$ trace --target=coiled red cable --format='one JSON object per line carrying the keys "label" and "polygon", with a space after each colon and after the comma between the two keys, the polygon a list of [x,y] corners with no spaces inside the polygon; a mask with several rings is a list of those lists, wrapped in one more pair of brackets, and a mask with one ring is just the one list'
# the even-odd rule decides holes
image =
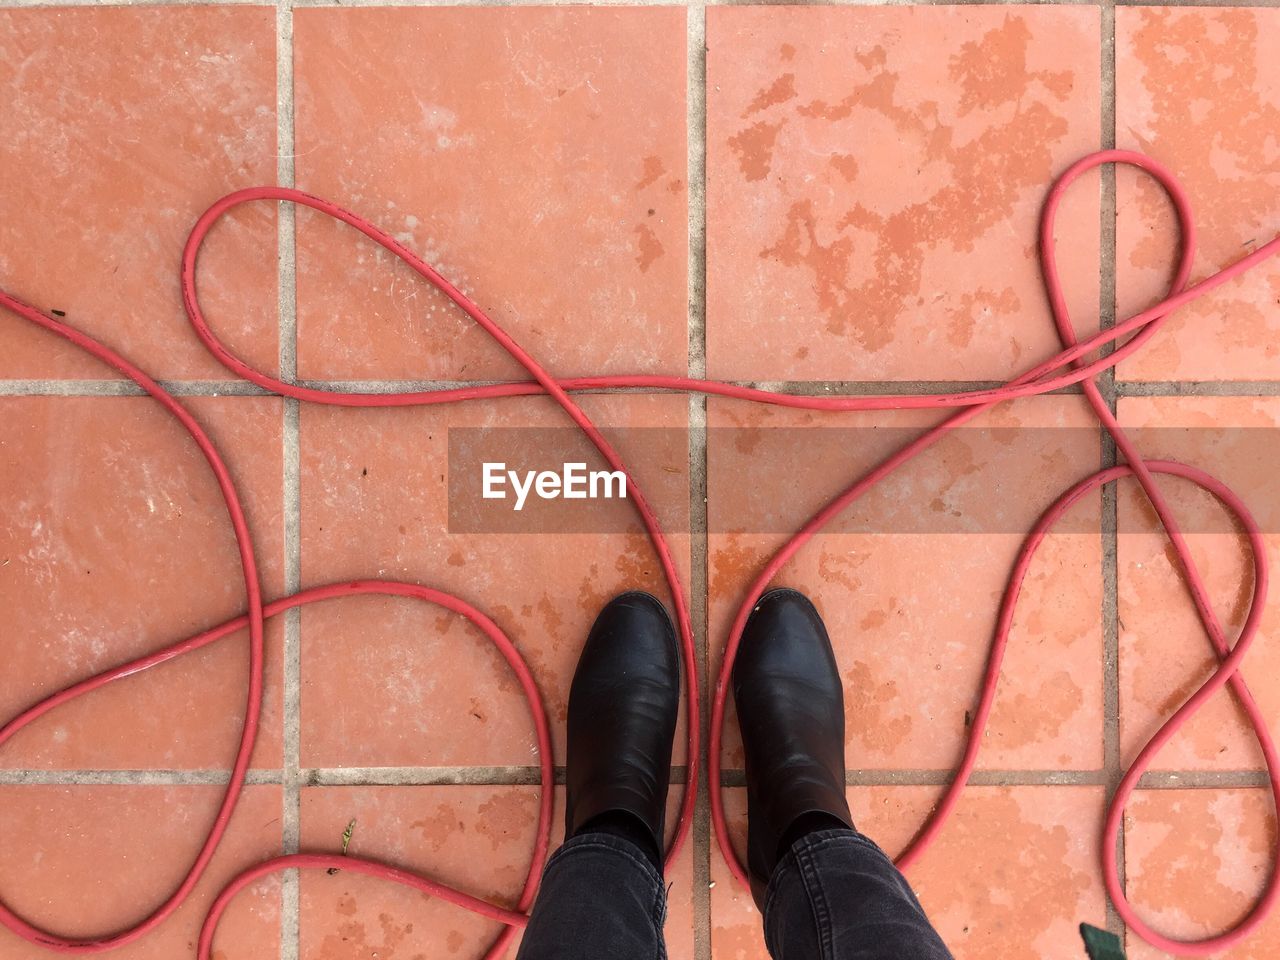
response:
{"label": "coiled red cable", "polygon": [[[693,378],[653,376],[555,378],[464,294],[403,244],[357,215],[300,191],[272,186],[239,191],[219,200],[199,218],[182,253],[181,284],[188,319],[205,346],[232,372],[281,396],[343,406],[410,406],[539,394],[550,394],[595,445],[612,469],[626,472],[629,492],[657,553],[675,605],[685,675],[689,758],[700,757],[698,674],[689,608],[657,516],[614,448],[571,397],[573,391],[637,388],[694,392],[823,411],[956,407],[956,414],[900,449],[824,506],[778,551],[752,583],[733,622],[712,702],[709,754],[710,783],[719,784],[723,722],[733,660],[743,626],[757,600],[785,563],[838,514],[891,472],[994,404],[1078,383],[1126,462],[1084,478],[1052,503],[1030,533],[1016,561],[1002,602],[975,715],[955,778],[899,863],[905,869],[923,854],[944,827],[977,761],[1022,583],[1036,550],[1064,512],[1090,491],[1125,476],[1136,477],[1169,535],[1206,632],[1221,661],[1215,671],[1158,730],[1125,773],[1109,807],[1101,842],[1105,885],[1122,918],[1147,942],[1176,954],[1204,956],[1248,938],[1280,898],[1275,850],[1267,888],[1245,918],[1234,928],[1210,939],[1188,942],[1169,939],[1146,925],[1124,895],[1116,864],[1116,842],[1126,801],[1156,754],[1204,702],[1228,683],[1247,714],[1266,760],[1273,798],[1280,808],[1280,756],[1239,668],[1256,634],[1267,595],[1268,567],[1262,534],[1247,508],[1228,487],[1197,468],[1172,462],[1144,460],[1120,427],[1091,378],[1142,347],[1172,311],[1235,278],[1280,251],[1280,237],[1188,289],[1196,237],[1189,202],[1169,170],[1141,154],[1112,150],[1089,155],[1069,168],[1052,187],[1045,204],[1040,235],[1042,270],[1063,351],[998,388],[947,394],[839,397],[791,395]],[[288,383],[257,371],[229,351],[211,330],[198,303],[196,265],[202,241],[219,217],[240,204],[261,200],[299,203],[340,219],[391,252],[447,296],[531,374],[532,381],[423,392],[372,394],[319,390]],[[534,679],[518,650],[493,621],[457,597],[416,584],[373,580],[327,585],[264,604],[250,531],[238,493],[222,458],[197,421],[153,379],[109,347],[1,290],[0,305],[69,341],[134,381],[182,424],[205,457],[221,490],[238,544],[247,598],[247,614],[141,658],[91,677],[36,703],[0,728],[0,744],[60,704],[212,643],[248,626],[250,671],[244,724],[227,788],[209,833],[181,884],[148,917],[131,928],[96,938],[70,939],[36,927],[0,902],[0,924],[32,944],[69,954],[93,954],[136,941],[165,921],[190,896],[224,835],[244,784],[260,719],[264,619],[305,604],[360,594],[385,594],[425,600],[466,617],[494,643],[515,674],[531,709],[539,746],[542,789],[537,832],[525,882],[515,910],[507,910],[425,877],[378,862],[349,856],[299,854],[272,859],[242,872],[217,896],[200,932],[198,959],[209,960],[218,920],[236,893],[257,879],[285,869],[333,867],[402,883],[506,925],[486,956],[498,957],[526,920],[548,848],[552,816],[553,767],[548,719]],[[1067,188],[1083,173],[1108,162],[1135,165],[1156,179],[1176,206],[1182,237],[1177,275],[1167,299],[1087,339],[1076,340],[1054,260],[1054,218]],[[1157,472],[1190,480],[1218,498],[1237,518],[1253,551],[1254,579],[1249,613],[1234,645],[1225,634],[1175,519],[1154,478]],[[734,874],[745,882],[745,868],[730,843],[721,792],[713,785],[710,808],[720,849]],[[688,777],[668,864],[688,837],[695,802],[696,777]]]}

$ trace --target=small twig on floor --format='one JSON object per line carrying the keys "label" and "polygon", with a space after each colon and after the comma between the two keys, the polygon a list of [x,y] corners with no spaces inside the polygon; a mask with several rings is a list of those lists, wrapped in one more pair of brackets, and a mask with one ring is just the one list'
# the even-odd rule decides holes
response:
{"label": "small twig on floor", "polygon": [[[356,824],[356,819],[352,818],[342,835],[341,848],[341,853],[344,857],[348,854],[348,850],[354,831]],[[338,868],[331,868],[326,871],[327,875],[332,876],[340,872]]]}

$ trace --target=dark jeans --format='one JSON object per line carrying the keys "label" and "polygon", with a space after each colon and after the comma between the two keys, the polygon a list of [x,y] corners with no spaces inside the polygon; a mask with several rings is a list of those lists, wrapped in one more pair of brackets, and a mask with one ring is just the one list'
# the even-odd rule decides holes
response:
{"label": "dark jeans", "polygon": [[[874,842],[854,831],[830,830],[801,837],[778,865],[770,881],[764,912],[764,930],[767,947],[775,960],[953,960],[903,877]],[[661,960],[666,956],[662,927],[665,916],[665,881],[634,845],[618,837],[588,833],[567,841],[549,860],[517,960]]]}

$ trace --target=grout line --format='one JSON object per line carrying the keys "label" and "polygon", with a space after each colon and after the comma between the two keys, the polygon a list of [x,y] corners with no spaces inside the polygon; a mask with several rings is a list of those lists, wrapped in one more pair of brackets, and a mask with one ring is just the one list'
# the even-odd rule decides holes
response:
{"label": "grout line", "polygon": [[[972,786],[1039,786],[1062,785],[1101,785],[1105,783],[1105,771],[1022,770],[978,770],[973,773],[968,782]],[[949,769],[869,769],[847,771],[845,783],[850,786],[946,786],[954,779],[954,771]],[[722,773],[722,785],[729,787],[746,787],[745,771],[741,769],[725,769]]]}
{"label": "grout line", "polygon": [[[927,3],[934,6],[1004,5],[1092,5],[1097,0],[948,0],[940,3]],[[790,5],[799,6],[820,5],[810,0],[793,0],[788,4],[779,4],[777,0],[695,0],[687,5],[690,13],[708,6]],[[376,7],[389,5],[389,0],[299,0],[297,6],[316,7]],[[569,5],[582,0],[470,0],[466,6]],[[823,0],[821,5],[840,6],[895,6],[918,5],[922,0]],[[591,6],[685,6],[685,0],[593,0]],[[458,0],[390,0],[397,6],[428,7],[457,5]]]}
{"label": "grout line", "polygon": [[[724,381],[730,384],[798,395],[900,395],[914,393],[943,393],[999,387],[1003,381]],[[1202,381],[1160,381],[1115,381],[1114,388],[1117,397],[1270,397],[1280,395],[1280,380]],[[0,396],[75,396],[125,397],[144,396],[143,390],[127,380],[52,380],[0,379]],[[455,380],[296,380],[292,381],[312,389],[369,393],[425,392],[500,383],[492,380],[459,381]],[[204,397],[275,396],[273,392],[241,380],[197,381],[163,380],[159,384],[176,396]],[[648,388],[574,391],[578,394],[613,393],[657,394],[667,392]],[[1077,385],[1053,391],[1049,395],[1069,395],[1082,393]],[[704,376],[705,357],[699,356],[697,373],[691,365],[691,376]],[[282,207],[292,217],[292,204]],[[287,292],[293,297],[292,281]],[[691,350],[694,342],[691,325]]]}
{"label": "grout line", "polygon": [[1280,395],[1280,381],[1258,380],[1241,381],[1116,381],[1116,394],[1121,397],[1144,396],[1193,396],[1242,397],[1273,396]]}
{"label": "grout line", "polygon": [[[541,772],[537,766],[359,767],[299,768],[299,787],[444,786],[460,785],[493,786],[539,785]],[[0,769],[0,786],[224,786],[229,780],[228,770],[120,769],[76,770]],[[1142,790],[1185,789],[1264,788],[1270,784],[1266,770],[1153,771],[1143,775],[1137,787]],[[984,770],[973,773],[970,783],[976,786],[1102,786],[1108,783],[1108,770],[1086,771],[1032,770]],[[845,779],[849,786],[945,786],[953,776],[952,770],[908,769],[850,770]],[[245,782],[251,785],[283,785],[286,773],[279,769],[251,769]],[[745,773],[740,769],[723,770],[722,786],[744,787]],[[687,783],[688,767],[682,765],[672,768],[672,784]],[[565,783],[565,768],[556,767],[556,784]],[[705,764],[700,770],[700,787],[705,794]]]}
{"label": "grout line", "polygon": [[[1270,781],[1266,770],[1191,771],[1153,771],[1143,775],[1137,789],[1151,790],[1168,789],[1218,789],[1226,787],[1267,787]],[[974,786],[1110,786],[1112,773],[1108,768],[1097,770],[1072,771],[1064,770],[979,770],[974,772],[968,783]],[[952,781],[955,771],[947,769],[872,769],[868,770],[850,770],[846,775],[846,785],[853,786],[946,786]],[[745,787],[745,772],[739,768],[723,770],[722,784],[727,787]]]}
{"label": "grout line", "polygon": [[[226,785],[230,778],[230,770],[48,770],[10,769],[0,771],[0,785],[135,785],[139,786]],[[249,770],[246,779],[247,784],[280,784],[283,780],[281,770]]]}
{"label": "grout line", "polygon": [[[289,855],[300,849],[301,612],[297,608],[286,612],[283,633],[283,730],[282,851]],[[294,203],[277,203],[278,272],[278,342],[280,377],[287,382],[297,379],[296,252],[296,211]],[[285,591],[293,594],[301,587],[299,401],[286,398],[283,403],[282,446]],[[277,135],[277,184],[289,187],[295,186],[293,19],[292,0],[276,0],[277,67],[276,84]],[[300,878],[297,870],[285,871],[281,880],[280,960],[297,960],[300,952]]]}
{"label": "grout line", "polygon": [[[443,766],[339,767],[299,768],[299,781],[302,787],[330,786],[512,785],[536,785],[541,783],[540,767],[528,765],[494,765],[490,766]],[[671,784],[682,784],[687,781],[688,769],[686,765],[674,765],[670,772]],[[566,784],[566,767],[557,765],[554,769],[554,782],[558,785]]]}
{"label": "grout line", "polygon": [[[914,0],[791,0],[780,4],[777,0],[707,0],[697,6],[751,6],[774,5],[799,6],[923,6],[956,7],[985,5],[1004,6],[1084,6],[1239,8],[1280,8],[1280,0],[1166,0],[1160,3],[1149,0],[945,0],[938,2]],[[292,8],[330,8],[456,7],[566,6],[579,4],[581,0],[444,0],[294,0]],[[85,7],[237,6],[261,6],[263,0],[0,0],[0,9],[78,8]],[[685,6],[684,0],[593,0],[590,6],[625,6],[648,7]]]}
{"label": "grout line", "polygon": [[[300,782],[304,787],[329,786],[470,785],[538,785],[541,781],[540,767],[512,765],[507,766],[453,767],[362,767],[306,768],[300,770]],[[564,767],[556,768],[556,784],[565,783]]]}
{"label": "grout line", "polygon": [[[1107,483],[1101,489],[1103,694],[1103,757],[1107,802],[1114,796],[1124,772],[1120,744],[1119,625],[1118,604],[1118,508],[1116,483]],[[1108,164],[1101,169],[1099,327],[1112,328],[1116,321],[1117,200],[1115,166]],[[1100,13],[1100,100],[1100,139],[1103,150],[1115,147],[1116,103],[1115,7],[1112,0],[1104,0]],[[1115,367],[1103,371],[1095,380],[1113,415],[1117,409],[1117,381]],[[1105,469],[1117,463],[1115,440],[1101,427],[1100,466]],[[1126,927],[1109,895],[1106,899],[1106,929],[1124,939]],[[1122,890],[1125,883],[1124,824],[1117,833],[1117,871]],[[1109,355],[1115,348],[1110,343],[1103,352]]]}
{"label": "grout line", "polygon": [[[755,381],[727,381],[736,385],[775,392],[793,394],[830,395],[848,395],[852,396],[873,395],[897,396],[909,394],[933,394],[995,389],[1005,385],[1006,380],[958,381],[924,380],[908,381],[827,380],[823,381],[759,380]],[[1075,394],[1083,393],[1078,384],[1049,391],[1044,395]]]}
{"label": "grout line", "polygon": [[[1093,5],[1097,0],[947,0],[943,2],[930,2],[926,1],[926,5],[939,6],[1001,5]],[[705,2],[689,3],[689,10],[701,9],[705,6],[743,6],[766,5],[819,6],[814,0],[793,0],[781,4],[776,0],[705,0]],[[582,0],[471,0],[466,5],[481,6],[563,5],[576,3]],[[821,5],[838,6],[897,6],[920,5],[923,0],[822,0]],[[316,7],[349,6],[372,7],[388,5],[388,0],[301,0],[299,6]],[[685,5],[683,0],[644,0],[638,3],[633,0],[593,0],[592,6],[654,6]],[[459,0],[394,0],[396,6],[432,7],[456,5]]]}
{"label": "grout line", "polygon": [[[327,786],[538,785],[541,777],[540,767],[519,765],[451,766],[326,767],[285,769],[256,769],[249,772],[247,782],[251,784],[286,784],[291,776],[299,791],[306,787]],[[88,770],[0,769],[0,785],[65,784],[172,785],[227,784],[230,770]],[[688,768],[684,764],[671,767],[671,783],[680,784],[687,782]],[[559,765],[554,771],[554,782],[559,785],[566,783],[565,768]]]}
{"label": "grout line", "polygon": [[[143,389],[129,380],[40,380],[9,379],[0,381],[0,396],[145,396]],[[160,385],[169,393],[179,396],[270,396],[270,392],[244,381],[178,381],[160,380]]]}
{"label": "grout line", "polygon": [[[825,0],[821,3],[810,0],[794,0],[779,5],[776,0],[705,0],[705,6],[749,6],[772,5],[808,6],[862,6],[871,7],[924,5],[941,7],[986,5],[1033,6],[1217,7],[1258,8],[1280,8],[1280,0],[1167,0],[1161,4],[1148,0],[949,0],[923,3],[919,0]],[[293,8],[330,8],[452,7],[457,6],[480,7],[543,6],[574,5],[582,0],[435,0],[294,0]],[[262,0],[0,0],[0,9],[76,8],[81,7],[242,6],[262,6]],[[592,6],[610,7],[615,6],[684,6],[684,0],[593,0]]]}
{"label": "grout line", "polygon": [[708,0],[709,4],[719,6],[757,6],[774,5],[797,6],[860,6],[873,7],[918,6],[960,7],[967,6],[1090,6],[1097,5],[1098,0],[939,0],[865,0],[780,0]]}
{"label": "grout line", "polygon": [[[545,6],[581,5],[584,0],[462,0],[376,0],[295,0],[295,6],[311,8],[384,7],[452,7],[456,6],[479,7]],[[641,7],[664,6],[685,6],[685,0],[620,0],[591,0],[589,6],[637,6]]]}
{"label": "grout line", "polygon": [[[964,390],[989,389],[1002,385],[1002,381],[724,381],[731,384],[799,395],[900,395],[912,393],[946,393]],[[1280,380],[1204,381],[1161,381],[1115,381],[1114,388],[1117,397],[1203,396],[1208,397],[1268,397],[1280,395]],[[0,396],[85,396],[122,397],[145,396],[144,391],[128,380],[50,380],[0,379]],[[499,383],[491,380],[464,381],[446,380],[293,380],[297,383],[313,389],[370,393],[424,392]],[[158,381],[173,395],[197,397],[276,396],[272,392],[245,381]],[[579,391],[583,394],[624,392],[650,394],[665,392],[643,388]],[[1049,395],[1080,394],[1078,385],[1054,391]],[[691,375],[702,376],[701,366],[694,374],[691,355]],[[292,215],[292,204],[282,208]],[[291,298],[294,290],[290,280],[288,292]],[[699,365],[705,365],[705,357],[698,357]],[[691,351],[694,332],[691,324]]]}
{"label": "grout line", "polygon": [[1280,0],[1165,0],[1165,2],[1153,2],[1153,0],[1114,0],[1115,6],[1134,7],[1211,7],[1268,8],[1280,7]]}
{"label": "grout line", "polygon": [[[854,381],[730,380],[725,382],[733,385],[793,394],[842,395],[898,395],[918,393],[944,393],[995,388],[1003,385],[1005,381]],[[134,383],[124,380],[10,380],[0,380],[0,396],[142,396],[146,393]],[[497,384],[510,381],[484,380],[309,380],[287,377],[289,381],[312,389],[369,393],[423,392]],[[275,396],[273,392],[244,381],[166,381],[158,381],[172,394],[184,396]],[[678,392],[649,387],[629,387],[574,391],[575,395],[624,393],[655,394]],[[293,222],[293,205],[284,205],[285,214],[281,219],[281,232],[285,221]],[[1050,392],[1054,395],[1081,392],[1077,384]],[[705,356],[696,357],[699,378],[705,375]],[[282,338],[281,363],[294,361],[296,350],[287,357]],[[1170,391],[1184,392],[1189,384],[1170,384]],[[292,267],[290,263],[289,299],[293,298]],[[704,334],[698,330],[699,343],[705,340]],[[1280,382],[1276,382],[1274,391],[1280,394]],[[1231,385],[1205,384],[1210,387]]]}
{"label": "grout line", "polygon": [[1266,770],[1243,770],[1241,771],[1192,771],[1170,772],[1155,771],[1143,775],[1138,782],[1138,789],[1217,789],[1235,787],[1266,787],[1270,785],[1270,778]]}
{"label": "grout line", "polygon": [[210,6],[262,6],[262,0],[215,0],[211,3],[207,0],[0,0],[0,9],[49,8],[107,7]]}
{"label": "grout line", "polygon": [[[1006,6],[1096,6],[1099,0],[949,0],[923,3],[919,0],[821,0],[793,0],[780,4],[775,0],[706,0],[704,6],[748,6],[771,5],[807,6],[864,6],[871,7],[924,5],[945,7],[987,5]],[[455,7],[565,6],[579,4],[581,0],[447,0],[294,0],[293,8],[330,8]],[[17,8],[207,6],[261,6],[263,0],[0,0],[0,9]],[[1165,3],[1154,4],[1149,0],[1115,0],[1125,6],[1181,6],[1280,7],[1280,0],[1169,0]],[[639,7],[686,6],[684,0],[593,0],[592,6],[635,6]]]}
{"label": "grout line", "polygon": [[[693,878],[692,882],[693,950],[695,960],[711,960],[712,938],[710,786],[707,769],[710,722],[705,706],[708,702],[710,654],[708,567],[709,562],[707,418],[709,398],[705,395],[691,394],[688,398],[689,424],[690,614],[695,633],[699,673],[699,697],[704,707],[700,721],[700,754],[696,761],[698,795],[692,828]],[[706,377],[706,64],[706,9],[696,0],[687,9],[686,112],[688,208],[688,377]]]}
{"label": "grout line", "polygon": [[[297,853],[300,845],[301,610],[293,609],[285,613],[283,635],[283,738],[284,760],[282,829],[282,849],[284,853]],[[284,474],[284,501],[283,508],[286,593],[296,593],[301,587],[300,532],[299,407],[296,400],[286,400],[284,406],[283,454]],[[297,960],[299,949],[299,875],[297,871],[287,871],[282,878],[281,941],[281,960]]]}

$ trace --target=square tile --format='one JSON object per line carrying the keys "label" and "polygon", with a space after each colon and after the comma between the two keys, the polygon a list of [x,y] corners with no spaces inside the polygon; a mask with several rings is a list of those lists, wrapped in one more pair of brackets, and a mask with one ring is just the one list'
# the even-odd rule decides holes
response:
{"label": "square tile", "polygon": [[[448,785],[444,786],[310,787],[302,792],[302,846],[312,852],[340,851],[343,832],[355,820],[349,852],[414,870],[506,907],[514,907],[523,885],[536,829],[539,788],[530,786]],[[322,956],[330,960],[360,960],[372,956],[390,956],[407,940],[410,955],[480,957],[501,931],[501,925],[396,885],[340,872],[334,876],[311,872],[303,875],[301,899],[302,957]],[[688,846],[669,876],[669,905],[666,933],[669,955],[675,960],[693,958],[692,855]],[[563,841],[563,788],[558,788],[551,851]],[[676,800],[674,792],[667,817],[675,817]],[[516,943],[507,952],[515,956]]]}
{"label": "square tile", "polygon": [[[308,852],[340,853],[343,834],[354,819],[348,852],[414,870],[504,906],[513,908],[523,884],[536,828],[538,797],[536,786],[447,786],[397,787],[307,787],[302,792],[302,849]],[[480,957],[501,931],[501,925],[396,884],[342,872],[333,875],[310,870],[302,875],[300,902],[301,956],[342,960],[395,954],[402,944],[414,954]]]}
{"label": "square tile", "polygon": [[[1199,245],[1193,282],[1232,263],[1280,233],[1280,148],[1275,137],[1280,115],[1280,9],[1182,9],[1135,7],[1116,10],[1116,145],[1148,153],[1170,168],[1188,193],[1196,218]],[[1274,260],[1173,315],[1157,339],[1118,367],[1118,377],[1130,380],[1243,380],[1280,378],[1280,264]],[[1117,290],[1121,317],[1138,311],[1165,296],[1177,255],[1176,218],[1156,182],[1128,169],[1117,176]]]}
{"label": "square tile", "polygon": [[[300,9],[295,14],[296,172],[299,185],[370,217],[433,263],[556,373],[683,373],[687,370],[686,32],[683,8]],[[513,378],[522,373],[471,321],[404,267],[332,221],[302,213],[298,225],[298,363],[301,376],[328,378]]]}
{"label": "square tile", "polygon": [[[826,621],[840,663],[846,692],[847,762],[851,769],[951,769],[960,756],[1010,569],[1026,532],[1058,493],[1097,467],[1100,445],[1083,397],[1042,397],[1003,406],[951,436],[894,475],[802,550],[778,581],[811,595]],[[735,612],[751,580],[792,531],[834,495],[938,418],[934,413],[813,414],[715,401],[709,411],[709,598],[713,659],[718,660]],[[988,769],[1098,769],[1102,762],[1101,560],[1097,497],[1075,509],[1043,546],[1025,585],[979,764]],[[742,767],[736,721],[731,710],[725,734],[725,766]],[[816,431],[821,455],[790,450],[789,437]],[[836,430],[834,442],[821,437]]]}
{"label": "square tile", "polygon": [[[711,376],[735,379],[1003,379],[1061,348],[1044,301],[1036,255],[1039,209],[1053,178],[1079,156],[1099,148],[1099,13],[1089,7],[758,7],[714,7],[707,11],[707,366]],[[1098,294],[1098,179],[1082,182],[1060,218],[1061,260],[1079,330],[1096,329]]]}
{"label": "square tile", "polygon": [[[0,482],[8,507],[0,521],[0,605],[7,611],[6,668],[0,681],[0,715],[6,718],[66,686],[244,613],[244,586],[239,559],[221,495],[204,459],[182,428],[152,400],[141,397],[0,397]],[[11,768],[65,768],[228,769],[242,724],[248,675],[247,630],[63,706],[20,734],[0,752],[0,765]],[[184,399],[224,455],[242,495],[254,534],[265,594],[283,593],[281,402],[274,397]],[[272,767],[280,765],[281,651],[279,626],[267,629],[265,704],[254,765]]]}
{"label": "square tile", "polygon": [[[1276,847],[1276,821],[1268,791],[1260,789],[1228,789],[1224,790],[1139,790],[1133,796],[1125,815],[1125,849],[1127,893],[1146,921],[1165,935],[1180,939],[1199,939],[1218,934],[1242,919],[1264,888],[1269,870],[1268,855]],[[1217,960],[1261,960],[1274,956],[1280,924],[1273,918],[1237,947],[1211,954]],[[1154,960],[1168,956],[1130,932],[1125,946],[1131,960]]]}
{"label": "square tile", "polygon": [[[449,519],[450,431],[492,427],[562,428],[568,419],[549,398],[524,398],[492,404],[393,410],[347,410],[305,406],[301,413],[302,559],[305,584],[371,577],[411,580],[456,594],[493,618],[528,660],[551,716],[557,762],[563,762],[567,694],[581,645],[604,602],[626,589],[647,589],[668,601],[658,561],[628,501],[582,501],[581,508],[622,523],[615,532],[457,533]],[[302,765],[537,765],[534,731],[515,678],[483,635],[451,614],[404,599],[366,599],[312,607],[302,615]],[[632,395],[582,397],[583,408],[615,442],[662,518],[683,576],[689,571],[687,405],[684,397]],[[664,428],[674,440],[665,458],[633,457],[638,429]],[[572,457],[593,464],[601,462],[588,441],[577,439]]]}
{"label": "square tile", "polygon": [[[1100,828],[1103,790],[1095,787],[970,787],[936,845],[907,875],[937,931],[958,960],[998,956],[1012,960],[1077,960],[1083,952],[1076,928],[1081,921],[1102,925],[1105,911],[1104,889],[1096,867],[1096,837]],[[939,796],[939,788],[919,786],[850,787],[849,801],[857,827],[895,857],[905,848]],[[729,873],[717,851],[712,852],[712,952],[724,960],[767,960],[760,919],[749,894]],[[746,815],[745,789],[731,790],[727,802],[739,851],[745,849]]]}
{"label": "square tile", "polygon": [[[0,860],[0,884],[6,905],[31,921],[61,935],[84,937],[115,932],[143,918],[173,891],[188,871],[222,798],[222,785],[0,786],[0,808],[5,809],[6,853]],[[161,926],[136,943],[111,951],[122,960],[163,960],[194,955],[200,929],[215,896],[243,868],[281,853],[281,794],[279,786],[255,785],[246,787],[221,846],[189,900]],[[243,890],[230,904],[218,928],[213,954],[219,960],[257,960],[278,955],[280,924],[280,885],[277,877],[268,877]],[[28,960],[44,953],[0,929],[0,960]]]}
{"label": "square tile", "polygon": [[[105,341],[156,377],[202,379],[228,377],[189,330],[178,287],[180,252],[197,217],[217,198],[239,188],[276,183],[275,13],[267,6],[112,7],[0,10],[0,126],[9,131],[0,199],[0,275],[6,290],[43,309],[65,311],[69,323]],[[229,344],[261,369],[274,370],[278,361],[274,205],[257,204],[228,217],[213,231],[200,262],[200,294],[209,319]],[[7,313],[0,317],[0,335],[6,343],[0,376],[16,378],[102,378],[116,375],[65,342]]]}
{"label": "square tile", "polygon": [[[1118,500],[1118,591],[1121,740],[1125,759],[1131,759],[1165,719],[1207,678],[1218,660],[1197,616],[1174,552],[1137,483],[1122,484]],[[1270,563],[1280,562],[1280,528],[1274,502],[1274,480],[1278,466],[1275,439],[1280,419],[1279,398],[1123,398],[1118,415],[1147,458],[1176,460],[1200,467],[1232,487],[1252,510],[1266,534]],[[1157,478],[1182,526],[1227,635],[1234,640],[1245,619],[1252,594],[1252,567],[1247,543],[1228,514],[1210,495],[1182,480]],[[1155,769],[1261,769],[1264,760],[1234,696],[1226,691],[1208,702],[1156,759]],[[1242,671],[1253,693],[1273,725],[1280,720],[1280,658],[1274,602],[1270,602]]]}

